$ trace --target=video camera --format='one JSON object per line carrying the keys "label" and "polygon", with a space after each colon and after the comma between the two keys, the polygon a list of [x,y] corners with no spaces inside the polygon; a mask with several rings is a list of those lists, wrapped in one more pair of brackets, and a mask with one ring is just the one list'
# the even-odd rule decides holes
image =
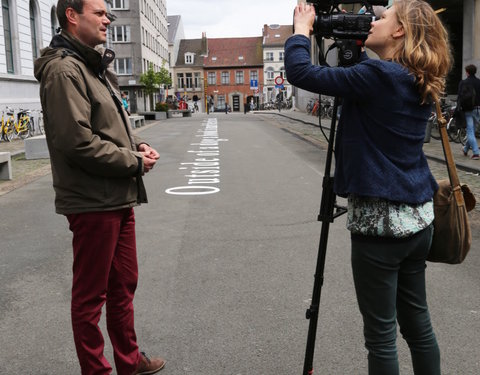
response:
{"label": "video camera", "polygon": [[[371,28],[371,24],[376,17],[372,6],[388,6],[388,0],[306,0],[313,5],[315,9],[316,15],[313,27],[313,32],[317,39],[319,45],[321,38],[331,38],[336,41],[331,47],[338,47],[340,65],[346,66],[354,64],[357,60],[360,52],[360,47],[368,37]],[[362,5],[361,12],[356,13],[350,12],[346,12],[338,7],[342,4],[357,4]]]}
{"label": "video camera", "polygon": [[[344,39],[366,40],[371,26],[371,22],[375,20],[375,14],[373,10],[374,5],[384,6],[388,5],[388,0],[306,0],[313,5],[316,11],[316,16],[314,24],[314,34],[325,38]],[[343,11],[339,9],[339,4],[360,4],[364,6],[365,11],[360,14],[355,14]]]}

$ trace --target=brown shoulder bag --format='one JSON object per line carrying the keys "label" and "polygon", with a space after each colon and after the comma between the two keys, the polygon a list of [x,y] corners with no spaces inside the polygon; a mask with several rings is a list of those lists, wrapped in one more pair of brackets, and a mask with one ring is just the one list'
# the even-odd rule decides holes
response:
{"label": "brown shoulder bag", "polygon": [[439,187],[434,196],[434,233],[431,248],[427,260],[433,262],[438,262],[452,264],[459,264],[464,260],[470,248],[472,240],[471,231],[469,221],[468,212],[474,208],[476,203],[475,197],[468,186],[464,184],[460,184],[449,141],[446,128],[446,120],[443,118],[439,103],[437,103],[436,108],[438,123],[445,157],[448,171],[449,179],[438,181]]}

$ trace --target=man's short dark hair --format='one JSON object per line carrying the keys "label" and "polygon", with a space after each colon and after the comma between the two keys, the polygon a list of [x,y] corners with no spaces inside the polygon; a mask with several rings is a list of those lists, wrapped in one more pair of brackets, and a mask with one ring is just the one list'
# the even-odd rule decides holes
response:
{"label": "man's short dark hair", "polygon": [[465,67],[465,71],[467,72],[469,76],[474,76],[476,74],[477,70],[476,66],[474,65],[469,65]]}
{"label": "man's short dark hair", "polygon": [[57,16],[58,20],[61,28],[64,29],[67,27],[66,9],[69,8],[73,8],[76,12],[80,14],[83,13],[84,0],[59,0],[57,4],[57,10],[56,8]]}

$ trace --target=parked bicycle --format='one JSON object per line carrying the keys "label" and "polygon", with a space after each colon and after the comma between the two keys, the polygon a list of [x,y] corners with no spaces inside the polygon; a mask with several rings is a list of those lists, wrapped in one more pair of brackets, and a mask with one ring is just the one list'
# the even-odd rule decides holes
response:
{"label": "parked bicycle", "polygon": [[322,98],[321,103],[321,107],[320,116],[325,119],[332,119],[333,115],[333,103],[334,99],[330,97],[325,97],[327,98]]}
{"label": "parked bicycle", "polygon": [[[456,112],[456,107],[454,104],[450,104],[442,103],[441,108],[443,116],[447,122],[446,127],[448,136],[451,141],[464,144],[466,135],[465,127],[461,126],[460,122],[458,120],[458,116]],[[437,140],[440,139],[440,131],[436,112],[432,112],[430,117],[428,121],[430,125],[430,135],[432,138]]]}
{"label": "parked bicycle", "polygon": [[306,106],[306,112],[307,114],[311,114],[317,100],[319,99],[310,98],[309,101]]}
{"label": "parked bicycle", "polygon": [[13,125],[12,125],[15,121],[14,114],[14,110],[8,107],[6,107],[6,109],[2,111],[1,125],[0,130],[1,135],[1,139],[7,142],[10,142],[13,137]]}
{"label": "parked bicycle", "polygon": [[[40,110],[38,111],[37,109],[36,114],[37,112],[38,126],[38,131],[42,136],[44,133],[43,116],[43,112]],[[34,120],[34,117],[31,116],[32,133],[35,135],[37,131]]]}
{"label": "parked bicycle", "polygon": [[[33,136],[35,133],[35,129],[34,118],[31,110],[19,109],[17,113],[15,119],[15,110],[10,107],[6,107],[2,112],[0,133],[3,140],[9,142],[16,136],[22,139]],[[43,135],[43,127],[41,127],[40,131]]]}
{"label": "parked bicycle", "polygon": [[14,135],[22,139],[24,139],[28,137],[33,136],[32,122],[33,120],[30,115],[32,111],[28,110],[20,109],[17,115],[17,120],[11,121],[12,129]]}

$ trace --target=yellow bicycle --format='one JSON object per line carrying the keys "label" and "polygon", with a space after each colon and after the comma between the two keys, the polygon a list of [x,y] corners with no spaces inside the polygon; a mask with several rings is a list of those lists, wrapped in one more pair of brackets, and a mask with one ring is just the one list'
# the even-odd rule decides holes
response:
{"label": "yellow bicycle", "polygon": [[34,128],[33,119],[31,116],[31,111],[29,110],[20,109],[18,115],[17,113],[18,118],[18,122],[14,122],[14,133],[22,139],[33,136],[34,132]]}
{"label": "yellow bicycle", "polygon": [[[21,109],[17,115],[18,121],[15,118],[13,109],[7,107],[2,116],[2,124],[1,131],[2,139],[8,142],[10,142],[14,136],[24,139],[30,136],[33,136],[34,129],[33,126],[33,118],[30,117],[30,111]],[[8,115],[5,119],[5,112]]]}
{"label": "yellow bicycle", "polygon": [[5,141],[10,142],[13,137],[14,130],[13,123],[15,123],[14,112],[12,109],[7,107],[2,113],[2,116],[0,126],[1,139]]}

